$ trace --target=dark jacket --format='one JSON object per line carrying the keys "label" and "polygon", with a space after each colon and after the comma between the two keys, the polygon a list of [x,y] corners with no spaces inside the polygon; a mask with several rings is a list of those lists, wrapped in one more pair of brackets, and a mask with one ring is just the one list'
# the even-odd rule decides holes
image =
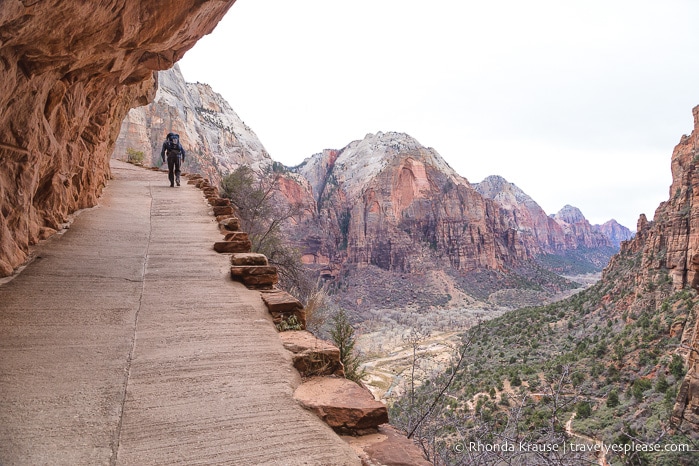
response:
{"label": "dark jacket", "polygon": [[181,144],[182,143],[173,144],[166,140],[163,144],[161,152],[161,157],[164,162],[166,158],[166,153],[168,158],[171,157],[176,157],[181,158],[183,162],[185,159],[185,151]]}

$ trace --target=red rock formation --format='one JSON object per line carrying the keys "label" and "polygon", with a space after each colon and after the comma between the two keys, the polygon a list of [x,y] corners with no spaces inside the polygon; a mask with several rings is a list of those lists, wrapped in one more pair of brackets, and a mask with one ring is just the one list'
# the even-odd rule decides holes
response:
{"label": "red rock formation", "polygon": [[[655,287],[659,274],[667,272],[672,280],[672,290],[677,291],[689,286],[699,289],[699,260],[693,260],[699,252],[699,111],[698,106],[693,109],[694,129],[690,136],[683,135],[672,156],[672,183],[669,194],[670,198],[656,209],[653,221],[649,222],[644,214],[640,216],[635,237],[629,241],[622,242],[620,253],[614,257],[604,272],[602,280],[609,280],[626,270],[618,284],[628,297],[622,305],[631,310],[653,308],[659,311],[663,297],[648,292],[649,287]],[[677,424],[687,422],[692,430],[699,430],[699,389],[693,389],[699,386],[699,328],[697,319],[687,319],[686,322],[675,322],[667,331],[681,336],[682,344],[678,352],[684,356],[688,367],[688,372],[678,396],[672,420]],[[629,259],[640,255],[640,265],[627,270]],[[619,294],[616,289],[611,292]]]}
{"label": "red rock formation", "polygon": [[5,0],[0,9],[0,168],[0,276],[6,276],[26,259],[29,246],[60,228],[71,212],[94,205],[109,176],[109,158],[123,118],[131,107],[148,103],[154,96],[154,71],[169,68],[204,35],[210,32],[236,0],[214,1],[185,0],[165,3],[155,0],[132,2],[123,0],[86,2],[71,0],[50,3]]}
{"label": "red rock formation", "polygon": [[532,257],[532,253],[520,238],[520,234],[498,215],[498,205],[478,193],[466,180],[454,172],[433,149],[425,148],[407,135],[396,133],[380,133],[352,143],[341,151],[326,151],[305,162],[298,170],[309,180],[318,208],[315,220],[322,227],[305,229],[300,235],[312,241],[306,241],[305,257],[316,263],[328,262],[373,265],[392,271],[414,271],[430,249],[446,256],[450,266],[457,270],[468,271],[484,268],[498,270],[509,264]]}

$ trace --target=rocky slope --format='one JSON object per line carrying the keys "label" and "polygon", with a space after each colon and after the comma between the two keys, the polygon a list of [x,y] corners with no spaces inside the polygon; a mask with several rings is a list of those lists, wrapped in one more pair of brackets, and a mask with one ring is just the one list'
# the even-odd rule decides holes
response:
{"label": "rocky slope", "polygon": [[[436,441],[447,438],[458,428],[464,437],[480,435],[488,425],[478,425],[485,419],[498,419],[497,426],[514,424],[499,420],[516,413],[517,426],[525,426],[533,439],[546,434],[547,426],[565,427],[576,436],[598,444],[669,445],[658,450],[632,454],[612,450],[588,460],[608,464],[695,464],[699,424],[699,326],[697,317],[699,278],[699,174],[699,106],[693,110],[695,122],[691,135],[682,137],[672,156],[673,180],[668,201],[661,203],[651,221],[641,214],[635,238],[621,242],[621,249],[605,268],[602,279],[587,289],[567,299],[544,306],[523,308],[486,321],[466,331],[462,341],[470,342],[461,349],[470,366],[455,377],[448,391],[434,430]],[[568,208],[556,216],[574,229],[588,230],[575,210]],[[439,381],[423,385],[420,396],[443,386],[451,371]],[[466,405],[471,419],[450,415]],[[672,448],[680,444],[689,444],[694,451],[682,452]],[[557,382],[561,388],[555,396],[541,396],[550,393]],[[507,439],[507,433],[498,427],[498,439]],[[546,419],[555,410],[555,418]],[[462,429],[470,423],[474,429]],[[515,429],[515,439],[522,432]],[[394,411],[394,419],[402,414]]]}
{"label": "rocky slope", "polygon": [[158,85],[154,101],[148,105],[132,109],[127,115],[121,127],[112,157],[125,159],[128,149],[144,152],[146,166],[161,166],[160,150],[166,134],[172,131],[179,134],[187,155],[182,170],[201,174],[217,185],[225,174],[234,170],[237,166],[247,165],[258,171],[272,164],[272,160],[257,136],[239,117],[221,95],[213,91],[209,85],[200,83],[186,83],[177,64],[172,69],[158,72]]}
{"label": "rocky slope", "polygon": [[501,206],[501,215],[508,217],[513,226],[529,244],[529,248],[540,248],[541,252],[552,253],[575,247],[575,241],[566,242],[564,232],[560,224],[548,216],[540,206],[529,196],[514,184],[499,176],[490,176],[474,186],[479,193],[485,197],[495,201]]}
{"label": "rocky slope", "polygon": [[210,33],[235,0],[209,2],[186,0],[164,4],[157,0],[96,2],[69,0],[49,3],[5,0],[0,9],[0,172],[0,275],[5,277],[26,260],[30,245],[58,230],[73,211],[94,205],[109,176],[109,160],[122,120],[130,108],[148,103],[154,96],[155,71],[169,68],[204,35]]}

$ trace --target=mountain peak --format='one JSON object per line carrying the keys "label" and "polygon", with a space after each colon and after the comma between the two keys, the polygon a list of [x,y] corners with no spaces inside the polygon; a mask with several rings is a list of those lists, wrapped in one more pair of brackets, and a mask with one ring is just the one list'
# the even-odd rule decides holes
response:
{"label": "mountain peak", "polygon": [[554,215],[554,219],[570,224],[578,223],[583,222],[587,222],[586,218],[578,208],[570,205],[565,205],[559,212]]}
{"label": "mountain peak", "polygon": [[[411,158],[420,164],[434,167],[460,184],[469,184],[464,178],[458,175],[434,149],[425,147],[409,134],[395,132],[368,133],[362,140],[355,140],[337,152],[337,157],[332,166],[332,172],[337,182],[343,185],[347,192],[353,195],[359,192],[380,173],[389,166],[402,163],[405,159]],[[322,152],[316,155],[302,167],[302,173],[312,170],[323,156]]]}
{"label": "mountain peak", "polygon": [[511,183],[501,176],[497,175],[492,175],[487,177],[479,183],[473,185],[476,190],[482,195],[487,198],[496,200],[501,204],[507,207],[511,207],[515,205],[533,202],[532,198],[517,186],[513,183]]}

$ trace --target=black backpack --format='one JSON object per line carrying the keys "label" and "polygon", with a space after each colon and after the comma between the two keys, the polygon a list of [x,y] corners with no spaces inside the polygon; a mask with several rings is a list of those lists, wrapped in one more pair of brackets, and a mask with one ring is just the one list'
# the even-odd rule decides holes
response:
{"label": "black backpack", "polygon": [[169,133],[167,136],[166,145],[167,155],[179,155],[181,151],[181,147],[179,143],[179,135],[175,133]]}

